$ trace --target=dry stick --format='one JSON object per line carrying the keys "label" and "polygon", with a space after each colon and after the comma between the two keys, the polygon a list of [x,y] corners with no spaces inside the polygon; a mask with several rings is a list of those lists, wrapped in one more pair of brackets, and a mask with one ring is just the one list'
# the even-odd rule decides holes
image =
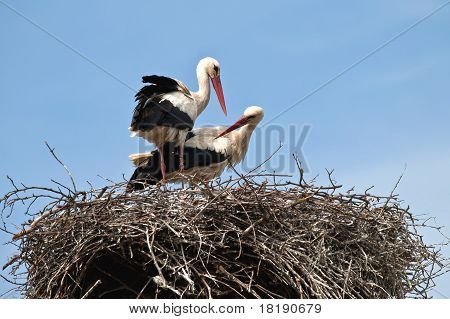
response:
{"label": "dry stick", "polygon": [[344,283],[342,290],[342,298],[346,297],[345,296],[346,289],[347,287],[347,283],[349,279],[351,268],[353,260],[354,259],[351,259],[347,270],[345,278]]}
{"label": "dry stick", "polygon": [[257,226],[267,220],[265,219],[267,218],[262,217],[259,219],[254,223],[253,223],[244,230],[241,235],[242,237],[245,236]]}
{"label": "dry stick", "polygon": [[271,160],[271,159],[283,146],[281,142],[280,143],[278,147],[268,158],[253,169],[246,173],[245,175],[247,176],[252,173],[254,172],[261,167],[266,163]]}
{"label": "dry stick", "polygon": [[[212,199],[190,220],[190,222],[185,225],[182,229],[180,233],[181,233],[197,219],[216,199],[222,195],[228,190],[226,189],[224,189]],[[231,186],[233,186],[238,182],[236,182]]]}
{"label": "dry stick", "polygon": [[[4,292],[0,294],[0,299],[2,299],[10,293],[17,292],[17,290],[14,286],[13,288],[11,288]],[[4,298],[7,299],[11,299],[15,297],[10,297],[12,298]]]}
{"label": "dry stick", "polygon": [[[13,180],[10,176],[6,175],[8,176],[6,176],[7,178],[10,182],[14,188],[16,192],[15,193],[16,196],[19,201],[20,199],[18,195],[19,192],[20,194],[20,191],[15,184]],[[24,203],[23,199],[22,201],[21,199],[22,203],[23,205]],[[2,198],[2,202],[4,199],[5,198]]]}
{"label": "dry stick", "polygon": [[208,292],[208,299],[212,299],[211,290],[211,288],[209,286],[206,282],[203,276],[202,275],[201,280],[202,282],[206,288]]}
{"label": "dry stick", "polygon": [[102,188],[100,192],[97,196],[97,198],[101,198],[105,192],[106,192],[108,188],[106,186]]}
{"label": "dry stick", "polygon": [[21,258],[21,255],[19,254],[15,254],[17,255],[12,256],[8,261],[7,263],[3,265],[2,270],[4,270],[8,267],[14,263],[20,258]]}
{"label": "dry stick", "polygon": [[98,285],[102,283],[102,282],[99,278],[88,290],[81,298],[82,299],[86,299],[89,295]]}
{"label": "dry stick", "polygon": [[304,177],[304,170],[302,166],[302,164],[297,154],[292,154],[296,164],[297,168],[299,172],[299,185],[301,186],[306,185],[304,186],[308,185],[305,180]]}
{"label": "dry stick", "polygon": [[[254,223],[247,227],[241,235],[246,236],[250,231],[255,229],[256,226],[268,220],[269,218],[269,214],[266,209],[262,206],[261,202],[256,192],[250,184],[248,180],[247,179],[246,175],[240,175],[232,165],[231,167],[234,172],[240,176],[250,188],[254,194],[256,198],[258,205],[260,209],[263,213],[263,217],[258,220]],[[276,151],[277,152],[281,147],[281,143],[279,147]]]}
{"label": "dry stick", "polygon": [[136,297],[136,299],[140,299],[141,296],[149,284],[150,284],[153,279],[154,278],[150,278],[143,287],[139,293]]}
{"label": "dry stick", "polygon": [[233,281],[241,287],[241,289],[242,289],[250,293],[256,297],[256,298],[260,299],[261,297],[249,287],[250,286],[244,283],[235,276],[229,272],[225,270],[226,269],[221,266],[220,265],[218,270],[223,273]]}
{"label": "dry stick", "polygon": [[14,285],[19,286],[21,286],[21,284],[11,280],[0,274],[0,278],[1,278],[7,282]]}
{"label": "dry stick", "polygon": [[306,201],[311,198],[312,198],[318,194],[322,189],[322,187],[319,187],[314,193],[310,195],[299,199],[294,202],[295,203],[290,204],[290,207],[294,207],[299,204]]}
{"label": "dry stick", "polygon": [[99,271],[109,277],[113,280],[117,282],[123,286],[126,290],[128,290],[136,295],[138,294],[135,290],[130,287],[125,283],[121,280],[117,278],[108,272],[96,266],[95,269]]}
{"label": "dry stick", "polygon": [[383,208],[384,209],[386,208],[389,202],[394,196],[394,192],[397,188],[400,182],[403,177],[406,170],[406,164],[403,171],[397,180],[390,194],[387,199]]}
{"label": "dry stick", "polygon": [[45,140],[45,144],[53,156],[64,168],[68,174],[70,178],[73,188],[73,193],[77,193],[77,191],[75,183],[73,176],[68,168],[57,156],[54,151],[55,149],[50,147],[50,145]]}
{"label": "dry stick", "polygon": [[19,239],[33,231],[36,226],[38,225],[41,220],[52,214],[59,212],[65,208],[64,206],[58,206],[50,210],[46,211],[43,213],[32,222],[29,228],[25,230],[25,229],[14,235],[12,239],[13,241]]}
{"label": "dry stick", "polygon": [[161,277],[162,283],[162,288],[167,288],[169,289],[178,295],[180,295],[180,292],[174,288],[170,286],[164,276],[160,266],[159,265],[156,257],[153,250],[154,239],[155,231],[153,230],[151,243],[149,237],[148,228],[146,228],[146,239],[149,250],[151,255],[153,259],[154,264],[157,269],[160,279]]}

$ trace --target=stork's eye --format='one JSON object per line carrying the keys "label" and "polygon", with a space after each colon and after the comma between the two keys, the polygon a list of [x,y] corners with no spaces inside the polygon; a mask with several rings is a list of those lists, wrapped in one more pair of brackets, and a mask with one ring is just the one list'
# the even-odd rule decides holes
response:
{"label": "stork's eye", "polygon": [[247,117],[247,119],[251,119],[255,118],[255,115],[251,115]]}
{"label": "stork's eye", "polygon": [[214,71],[217,72],[218,72],[218,68],[219,69],[217,65],[214,65]]}

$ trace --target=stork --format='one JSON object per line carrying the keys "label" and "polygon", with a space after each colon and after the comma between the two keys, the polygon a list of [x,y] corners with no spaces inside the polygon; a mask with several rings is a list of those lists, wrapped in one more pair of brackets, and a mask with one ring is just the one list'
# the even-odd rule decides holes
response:
{"label": "stork", "polygon": [[143,189],[145,185],[150,185],[155,184],[163,178],[160,165],[161,157],[164,157],[165,165],[168,169],[167,181],[176,182],[184,181],[188,177],[207,181],[220,175],[227,166],[234,165],[241,162],[244,158],[246,154],[251,136],[255,128],[262,119],[264,115],[262,107],[252,106],[247,108],[241,118],[228,128],[221,126],[216,127],[200,128],[190,131],[187,135],[185,143],[184,155],[185,170],[182,175],[178,171],[178,165],[181,154],[180,146],[177,146],[172,143],[167,143],[164,148],[165,154],[161,155],[161,150],[155,150],[150,153],[135,154],[132,158],[133,162],[137,167],[133,175],[130,180],[129,189]]}
{"label": "stork", "polygon": [[196,71],[198,82],[198,92],[192,92],[181,82],[175,79],[162,76],[152,75],[143,77],[142,82],[151,84],[145,86],[138,91],[135,97],[137,102],[134,112],[129,130],[132,132],[131,136],[139,136],[154,144],[160,152],[160,161],[162,177],[165,178],[166,172],[164,157],[164,144],[170,142],[180,146],[179,169],[183,171],[184,165],[183,158],[184,144],[188,131],[192,130],[195,120],[206,107],[210,98],[210,87],[209,80],[210,78],[225,116],[227,112],[220,77],[220,66],[218,61],[212,58],[208,57],[203,59],[198,63]]}

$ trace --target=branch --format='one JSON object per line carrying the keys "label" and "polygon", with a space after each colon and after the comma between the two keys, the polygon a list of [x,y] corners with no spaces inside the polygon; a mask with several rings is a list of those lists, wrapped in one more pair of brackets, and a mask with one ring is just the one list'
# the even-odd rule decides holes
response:
{"label": "branch", "polygon": [[77,191],[75,183],[73,176],[68,168],[58,157],[55,153],[54,148],[51,148],[49,144],[45,140],[45,144],[51,153],[53,157],[57,160],[57,162],[61,164],[68,174],[70,178],[73,188],[73,193],[77,193]]}

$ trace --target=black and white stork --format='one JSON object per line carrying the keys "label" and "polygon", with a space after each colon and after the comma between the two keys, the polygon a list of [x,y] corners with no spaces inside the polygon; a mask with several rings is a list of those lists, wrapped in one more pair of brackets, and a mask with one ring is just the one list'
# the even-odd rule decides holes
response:
{"label": "black and white stork", "polygon": [[[185,169],[183,173],[179,173],[179,159],[181,155],[180,147],[168,142],[163,149],[164,153],[163,156],[167,170],[167,181],[174,182],[181,182],[187,179],[194,180],[202,180],[206,181],[219,176],[227,166],[236,164],[242,161],[246,154],[251,136],[255,128],[262,119],[264,115],[263,109],[257,106],[251,106],[246,109],[242,117],[235,123],[228,128],[221,126],[216,127],[198,128],[188,133],[185,143],[184,156]],[[155,150],[149,153],[136,154],[132,156],[132,161],[137,167],[129,182],[129,190],[135,190],[142,189],[147,185],[154,185],[163,178],[160,165],[161,159],[161,150]]]}
{"label": "black and white stork", "polygon": [[209,80],[210,78],[225,116],[227,112],[220,77],[220,66],[218,61],[212,58],[208,57],[201,60],[198,64],[196,70],[199,88],[197,92],[192,92],[181,82],[175,79],[155,75],[142,77],[142,81],[149,84],[140,89],[136,96],[137,105],[134,112],[129,130],[132,132],[132,136],[139,136],[154,144],[160,151],[161,156],[160,163],[162,176],[165,178],[166,169],[164,159],[164,144],[170,142],[180,146],[180,158],[179,169],[183,170],[184,165],[183,160],[184,142],[189,131],[192,130],[195,120],[206,107],[210,98],[210,87]]}

